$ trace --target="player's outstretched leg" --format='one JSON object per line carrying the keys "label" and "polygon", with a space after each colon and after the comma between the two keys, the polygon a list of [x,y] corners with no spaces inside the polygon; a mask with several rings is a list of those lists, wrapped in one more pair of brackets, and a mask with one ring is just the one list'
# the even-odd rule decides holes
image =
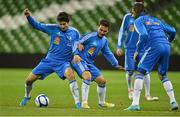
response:
{"label": "player's outstretched leg", "polygon": [[26,104],[27,104],[31,97],[30,95],[31,95],[32,86],[33,82],[37,80],[38,76],[31,73],[30,73],[27,78],[26,80],[25,89],[25,95],[21,101],[20,104],[20,106],[26,106]]}

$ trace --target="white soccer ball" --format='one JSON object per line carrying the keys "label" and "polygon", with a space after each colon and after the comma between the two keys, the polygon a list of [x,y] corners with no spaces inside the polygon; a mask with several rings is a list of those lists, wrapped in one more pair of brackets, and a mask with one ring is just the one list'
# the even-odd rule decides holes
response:
{"label": "white soccer ball", "polygon": [[36,98],[35,100],[35,104],[39,107],[47,107],[49,104],[49,99],[47,95],[43,94],[39,94]]}

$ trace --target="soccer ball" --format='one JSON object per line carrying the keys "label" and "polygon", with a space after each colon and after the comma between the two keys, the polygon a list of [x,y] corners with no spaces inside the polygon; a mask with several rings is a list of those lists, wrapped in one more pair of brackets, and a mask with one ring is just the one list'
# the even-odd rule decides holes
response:
{"label": "soccer ball", "polygon": [[49,104],[49,97],[48,99],[47,95],[43,94],[39,94],[36,98],[35,100],[35,104],[39,107],[47,107]]}

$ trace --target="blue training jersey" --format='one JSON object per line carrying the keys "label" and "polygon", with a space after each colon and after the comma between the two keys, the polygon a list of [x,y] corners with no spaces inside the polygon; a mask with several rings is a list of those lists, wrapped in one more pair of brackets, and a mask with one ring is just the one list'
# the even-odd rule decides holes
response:
{"label": "blue training jersey", "polygon": [[[137,50],[135,51],[140,52],[141,48],[149,49],[149,48],[157,45],[161,43],[165,44],[169,44],[169,42],[170,42],[175,38],[176,30],[172,27],[165,23],[164,23],[158,19],[151,16],[145,15],[147,16],[141,16],[137,19],[136,19],[134,23],[135,27],[135,29],[138,33],[139,35],[139,39],[137,45]],[[166,33],[168,33],[168,37],[167,38]]]}
{"label": "blue training jersey", "polygon": [[27,17],[29,23],[36,29],[48,34],[50,37],[50,45],[46,58],[51,60],[55,62],[62,63],[66,62],[67,61],[69,62],[72,58],[73,47],[75,42],[78,41],[78,40],[80,36],[78,30],[72,27],[67,27],[69,28],[65,31],[63,31],[61,30],[59,25],[57,24],[46,24],[40,23],[30,16]]}
{"label": "blue training jersey", "polygon": [[91,32],[93,33],[88,33],[82,36],[79,42],[79,43],[83,44],[84,48],[84,50],[80,52],[78,51],[80,50],[76,49],[75,54],[77,54],[84,60],[88,63],[94,63],[94,61],[95,57],[99,54],[100,50],[105,57],[112,65],[112,66],[116,68],[118,66],[118,62],[114,55],[113,54],[110,50],[108,46],[108,41],[107,37],[103,36],[104,37],[99,37],[97,32]]}
{"label": "blue training jersey", "polygon": [[[122,48],[123,44],[124,43],[124,48],[127,49],[134,49],[135,51],[136,47],[136,44],[138,40],[138,34],[134,29],[134,18],[133,18],[131,13],[127,13],[124,17],[122,22],[121,25],[118,36],[118,48]],[[124,42],[125,41],[125,44]]]}

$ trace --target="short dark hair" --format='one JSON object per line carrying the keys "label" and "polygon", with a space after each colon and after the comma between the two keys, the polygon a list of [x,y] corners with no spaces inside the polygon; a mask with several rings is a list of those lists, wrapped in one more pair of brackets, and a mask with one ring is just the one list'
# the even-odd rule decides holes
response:
{"label": "short dark hair", "polygon": [[70,15],[68,13],[64,12],[60,12],[57,17],[57,21],[60,21],[58,22],[63,21],[64,21],[69,23],[70,19]]}
{"label": "short dark hair", "polygon": [[102,19],[101,21],[100,19],[99,25],[101,25],[109,28],[110,26],[110,21],[106,20],[107,19]]}

